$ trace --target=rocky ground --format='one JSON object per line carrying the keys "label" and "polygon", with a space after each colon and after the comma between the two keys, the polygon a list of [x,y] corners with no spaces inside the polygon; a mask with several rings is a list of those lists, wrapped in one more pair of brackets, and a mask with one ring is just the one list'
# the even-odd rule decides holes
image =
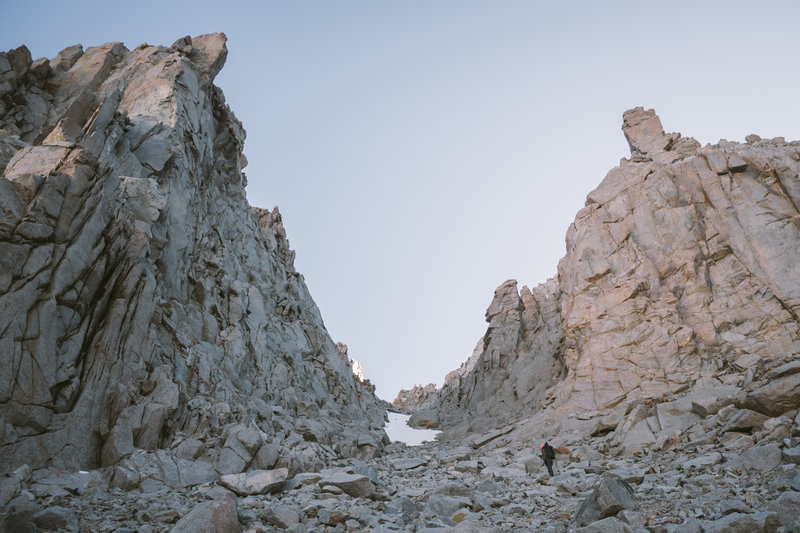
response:
{"label": "rocky ground", "polygon": [[[118,532],[263,531],[455,531],[710,532],[714,531],[783,532],[800,531],[800,415],[767,419],[728,405],[667,441],[637,451],[617,447],[614,432],[572,441],[570,455],[559,455],[555,476],[550,477],[539,457],[537,442],[504,444],[505,431],[488,433],[461,444],[431,442],[412,447],[396,442],[387,446],[384,455],[369,460],[337,459],[319,472],[303,472],[290,476],[287,468],[228,475],[176,491],[154,477],[127,491],[109,485],[108,473],[101,470],[63,475],[21,468],[2,481],[0,497],[6,503],[3,531],[114,531]],[[692,440],[695,431],[707,427],[704,437]],[[759,420],[748,430],[742,427],[754,422],[740,422],[746,417]]]}

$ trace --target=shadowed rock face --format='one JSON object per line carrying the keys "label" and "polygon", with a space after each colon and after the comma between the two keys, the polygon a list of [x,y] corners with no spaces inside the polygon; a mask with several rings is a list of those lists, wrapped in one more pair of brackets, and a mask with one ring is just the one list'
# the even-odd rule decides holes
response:
{"label": "shadowed rock face", "polygon": [[[559,263],[557,277],[531,291],[518,292],[512,280],[500,286],[486,315],[490,326],[472,357],[444,384],[432,406],[444,425],[478,417],[497,424],[536,412],[548,405],[568,413],[589,416],[642,399],[668,399],[696,384],[742,386],[800,354],[800,265],[796,251],[800,245],[800,144],[779,139],[765,140],[750,135],[746,145],[724,141],[703,148],[693,139],[665,133],[654,111],[635,108],[623,114],[623,131],[631,147],[631,159],[623,159],[591,194],[566,234],[566,255]],[[794,376],[776,385],[751,391],[749,402],[771,416],[798,406]]]}
{"label": "shadowed rock face", "polygon": [[355,382],[347,358],[336,348],[294,262],[279,213],[251,207],[246,202],[243,148],[245,132],[213,82],[228,55],[223,33],[178,40],[172,47],[142,45],[131,51],[118,42],[84,50],[78,45],[63,50],[55,59],[32,61],[25,47],[0,55],[0,289],[0,469],[6,472],[22,464],[82,468],[116,464],[138,449],[176,448],[183,457],[208,461],[221,473],[242,472],[247,466],[310,468],[335,450],[341,455],[372,453],[381,446],[384,412],[370,391]]}

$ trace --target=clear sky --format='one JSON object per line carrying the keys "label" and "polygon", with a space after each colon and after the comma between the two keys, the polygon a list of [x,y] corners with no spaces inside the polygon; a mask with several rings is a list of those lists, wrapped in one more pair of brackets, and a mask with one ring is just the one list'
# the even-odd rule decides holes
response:
{"label": "clear sky", "polygon": [[484,313],[497,286],[510,277],[532,287],[555,274],[567,229],[589,193],[629,150],[620,129],[622,112],[637,105],[656,109],[667,131],[679,131],[704,143],[742,139],[748,134],[800,140],[800,71],[798,67],[800,3],[767,1],[571,2],[436,0],[150,2],[4,0],[0,5],[0,50],[27,44],[34,58],[51,57],[67,45],[123,41],[130,50],[142,43],[169,45],[181,36],[223,31],[228,35],[229,60],[216,81],[245,128],[249,203],[281,210],[297,263],[334,339],[346,343],[381,397],[391,401],[399,389],[441,380],[467,358],[485,330]]}

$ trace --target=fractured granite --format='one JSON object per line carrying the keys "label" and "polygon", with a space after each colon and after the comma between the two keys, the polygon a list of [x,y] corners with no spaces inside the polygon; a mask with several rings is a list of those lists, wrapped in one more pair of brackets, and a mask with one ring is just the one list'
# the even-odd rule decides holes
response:
{"label": "fractured granite", "polygon": [[[415,416],[435,421],[455,439],[490,424],[497,427],[547,411],[550,421],[572,415],[579,421],[595,418],[591,430],[601,435],[617,426],[599,421],[620,408],[630,413],[638,402],[663,403],[690,391],[719,390],[718,396],[696,396],[694,409],[680,406],[684,424],[692,424],[691,416],[711,414],[735,402],[770,418],[800,407],[800,376],[796,368],[800,345],[800,265],[795,252],[800,246],[800,143],[750,136],[746,144],[723,141],[702,147],[693,139],[664,131],[656,112],[637,107],[624,113],[622,130],[631,147],[631,159],[623,159],[588,196],[566,235],[566,254],[559,263],[557,276],[532,290],[519,290],[513,279],[500,285],[486,314],[489,327],[473,354]],[[630,420],[628,442],[631,449],[649,442],[667,441],[664,405],[656,420]]]}
{"label": "fractured granite", "polygon": [[246,132],[213,82],[227,57],[226,36],[220,33],[180,39],[171,47],[143,45],[129,51],[122,43],[66,48],[54,58],[33,61],[25,46],[0,54],[0,361],[0,470],[7,473],[22,465],[71,469],[108,467],[114,485],[128,489],[155,477],[147,472],[168,469],[170,485],[207,482],[208,476],[284,468],[293,473],[317,468],[332,457],[381,453],[385,412],[368,383],[355,380],[348,360],[329,336],[294,260],[278,210],[254,208],[246,203],[243,146]]}

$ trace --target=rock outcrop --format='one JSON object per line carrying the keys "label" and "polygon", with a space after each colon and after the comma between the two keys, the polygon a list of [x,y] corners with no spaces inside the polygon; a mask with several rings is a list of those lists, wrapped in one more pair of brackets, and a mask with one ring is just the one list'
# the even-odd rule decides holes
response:
{"label": "rock outcrop", "polygon": [[112,467],[112,486],[130,488],[146,478],[181,486],[251,469],[287,468],[290,473],[317,468],[333,456],[374,455],[382,448],[384,412],[369,388],[354,379],[348,359],[331,339],[294,261],[278,211],[249,207],[245,195],[244,129],[213,82],[228,55],[223,33],[180,39],[170,47],[142,45],[130,51],[119,42],[85,49],[76,44],[52,58],[33,61],[25,46],[0,55],[0,390],[0,470],[7,473],[22,465],[71,469]]}
{"label": "rock outcrop", "polygon": [[518,291],[513,280],[500,286],[487,313],[488,329],[471,360],[444,385],[431,405],[444,427],[468,420],[474,429],[489,421],[499,426],[549,408],[582,419],[606,415],[607,432],[636,405],[664,402],[692,390],[722,391],[726,386],[735,388],[706,400],[708,406],[728,398],[764,415],[775,416],[800,407],[800,380],[795,361],[800,353],[800,265],[796,251],[800,246],[800,143],[748,136],[746,144],[723,141],[702,147],[693,139],[665,133],[654,111],[637,108],[624,113],[622,129],[631,149],[631,159],[623,159],[588,196],[585,204],[566,234],[566,256],[558,263],[558,276],[533,290]]}
{"label": "rock outcrop", "polygon": [[425,408],[432,400],[437,390],[436,384],[431,383],[425,386],[415,385],[410,390],[400,390],[397,396],[392,403],[393,407],[401,411],[416,411]]}

